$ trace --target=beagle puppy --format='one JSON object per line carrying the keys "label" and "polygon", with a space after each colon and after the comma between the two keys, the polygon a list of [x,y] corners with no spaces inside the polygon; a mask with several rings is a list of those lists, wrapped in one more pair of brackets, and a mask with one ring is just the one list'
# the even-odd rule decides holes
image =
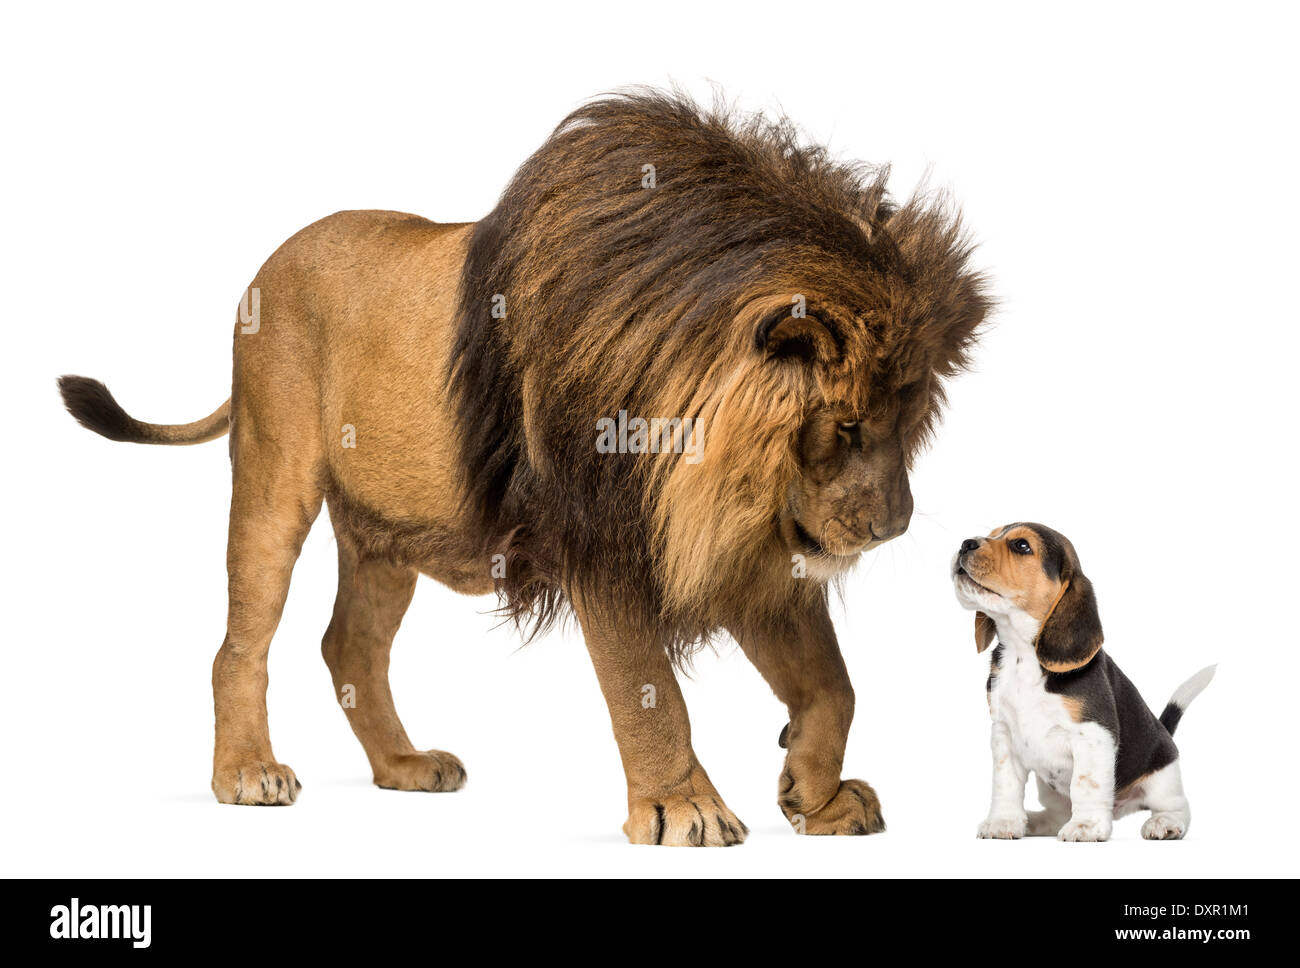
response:
{"label": "beagle puppy", "polygon": [[[977,832],[980,838],[1016,839],[1026,835],[1055,835],[1062,841],[1106,841],[1114,819],[1144,808],[1151,811],[1140,832],[1148,840],[1177,839],[1186,834],[1191,819],[1172,734],[1187,705],[1210,683],[1215,667],[1207,667],[1179,687],[1158,720],[1129,680],[1102,649],[1103,635],[1094,592],[1071,543],[1056,531],[1035,523],[1016,523],[962,542],[950,566],[958,602],[975,613],[975,640],[981,654],[997,638],[986,689],[992,725],[993,789],[991,810]],[[1035,772],[1042,810],[1026,814],[1023,797],[1029,770]]]}

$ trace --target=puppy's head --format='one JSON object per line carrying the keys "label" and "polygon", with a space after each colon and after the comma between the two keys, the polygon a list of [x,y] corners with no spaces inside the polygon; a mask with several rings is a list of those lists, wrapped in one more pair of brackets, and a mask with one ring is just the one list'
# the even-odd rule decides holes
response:
{"label": "puppy's head", "polygon": [[1037,629],[1033,642],[1040,664],[1051,672],[1066,672],[1088,664],[1102,645],[1103,635],[1092,584],[1082,572],[1077,555],[1070,541],[1052,529],[1033,523],[1018,523],[997,529],[986,537],[965,539],[953,559],[951,572],[957,597],[963,606],[976,611],[975,627],[977,650],[983,652],[991,643],[997,628],[993,618],[1020,619]]}

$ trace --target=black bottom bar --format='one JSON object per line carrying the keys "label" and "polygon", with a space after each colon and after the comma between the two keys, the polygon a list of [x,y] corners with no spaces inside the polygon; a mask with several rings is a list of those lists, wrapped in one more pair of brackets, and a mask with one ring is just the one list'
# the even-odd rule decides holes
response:
{"label": "black bottom bar", "polygon": [[1038,941],[1073,952],[1130,947],[1177,952],[1193,945],[1228,956],[1259,940],[1285,941],[1280,921],[1289,916],[1292,881],[990,880],[934,881],[567,881],[554,883],[487,881],[372,881],[10,880],[2,917],[5,940],[88,954],[209,953],[220,959],[298,958],[307,953],[390,955],[412,950],[454,956],[443,944],[452,936],[500,957],[504,945],[538,956],[546,946],[577,944],[597,958],[610,938],[650,956],[681,931],[694,938],[715,932],[730,952],[756,943],[768,954],[781,943],[829,954],[853,944],[902,945],[905,950],[985,950],[992,936],[1005,932],[1009,942]]}

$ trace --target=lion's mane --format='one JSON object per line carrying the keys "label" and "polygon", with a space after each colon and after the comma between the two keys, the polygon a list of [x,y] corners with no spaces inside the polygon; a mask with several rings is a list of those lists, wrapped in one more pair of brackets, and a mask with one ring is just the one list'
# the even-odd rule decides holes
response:
{"label": "lion's mane", "polygon": [[[596,100],[572,113],[519,169],[492,212],[474,228],[461,283],[452,373],[468,507],[489,551],[505,554],[505,576],[498,585],[507,614],[537,630],[561,615],[572,598],[681,658],[721,627],[780,615],[800,596],[826,595],[824,586],[795,579],[773,528],[799,470],[795,441],[811,407],[838,400],[864,415],[898,406],[900,394],[925,393],[925,415],[905,442],[911,454],[929,433],[944,399],[940,381],[961,369],[989,306],[981,277],[967,268],[971,249],[949,204],[921,196],[897,205],[885,192],[887,169],[834,161],[824,148],[804,144],[790,123],[703,107],[675,93],[640,91]],[[695,418],[702,436],[701,461],[690,464],[680,453],[610,454],[596,450],[597,421],[622,411],[647,418]],[[766,322],[789,314],[797,294],[833,331],[838,358],[815,366],[797,356],[774,359],[762,348]]]}

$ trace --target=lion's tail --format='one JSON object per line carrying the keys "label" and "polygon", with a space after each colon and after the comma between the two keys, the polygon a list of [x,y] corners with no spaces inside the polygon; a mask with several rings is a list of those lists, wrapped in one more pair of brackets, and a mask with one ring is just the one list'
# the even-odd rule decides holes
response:
{"label": "lion's tail", "polygon": [[125,412],[102,382],[88,377],[66,375],[59,378],[58,385],[65,407],[81,425],[111,440],[138,443],[180,445],[201,443],[221,437],[229,432],[230,402],[229,398],[211,415],[193,423],[172,425],[146,423],[135,419]]}

